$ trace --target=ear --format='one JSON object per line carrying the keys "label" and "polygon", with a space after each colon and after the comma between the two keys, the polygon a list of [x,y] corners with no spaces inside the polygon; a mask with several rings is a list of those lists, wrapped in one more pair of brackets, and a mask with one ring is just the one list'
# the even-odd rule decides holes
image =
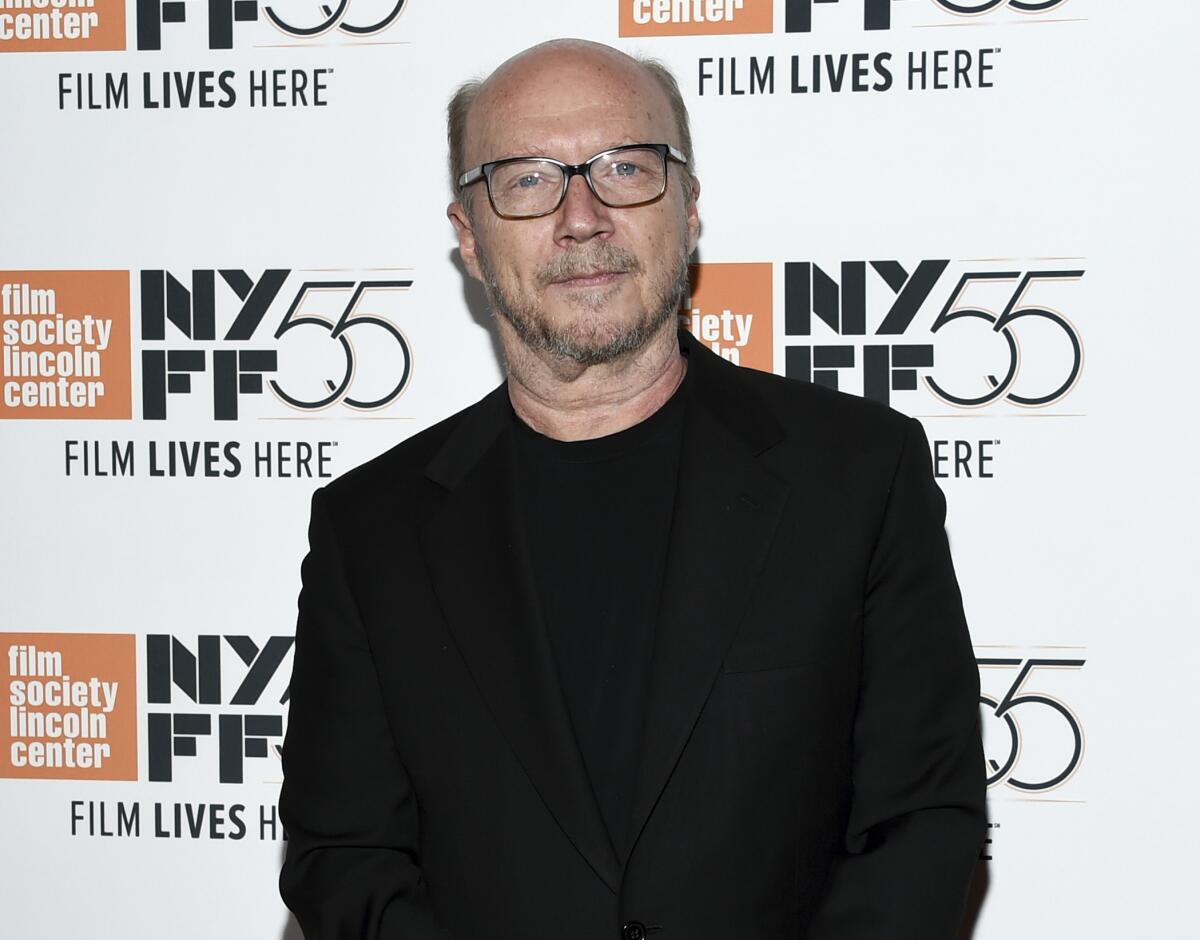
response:
{"label": "ear", "polygon": [[483,277],[479,264],[476,249],[476,240],[472,221],[466,208],[461,201],[453,201],[447,208],[447,216],[454,226],[458,239],[460,256],[468,272],[473,278],[482,281]]}
{"label": "ear", "polygon": [[700,191],[700,184],[697,178],[689,175],[689,179],[686,185],[685,199],[686,199],[685,209],[688,233],[688,252],[690,256],[696,249],[700,232],[700,221],[697,206],[697,202]]}

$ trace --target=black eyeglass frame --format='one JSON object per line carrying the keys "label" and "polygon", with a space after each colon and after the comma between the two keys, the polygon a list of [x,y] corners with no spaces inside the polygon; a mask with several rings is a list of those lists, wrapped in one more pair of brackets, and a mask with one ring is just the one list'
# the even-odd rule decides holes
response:
{"label": "black eyeglass frame", "polygon": [[[580,164],[572,165],[550,157],[531,155],[518,156],[484,163],[463,173],[456,182],[460,190],[481,179],[485,181],[490,205],[497,215],[504,219],[517,220],[539,218],[553,213],[561,206],[572,178],[577,175],[582,176],[589,189],[598,201],[611,208],[633,208],[650,204],[661,198],[666,191],[668,180],[667,169],[670,159],[687,166],[687,159],[681,151],[669,144],[628,144],[602,151]],[[620,152],[649,149],[658,152],[663,161],[663,189],[653,197],[636,203],[614,205],[605,200],[597,191],[590,174],[591,168],[596,161]],[[534,215],[510,215],[500,212],[496,207],[491,188],[492,174],[501,166],[528,161],[537,161],[551,164],[560,168],[563,174],[559,196],[552,208]]]}

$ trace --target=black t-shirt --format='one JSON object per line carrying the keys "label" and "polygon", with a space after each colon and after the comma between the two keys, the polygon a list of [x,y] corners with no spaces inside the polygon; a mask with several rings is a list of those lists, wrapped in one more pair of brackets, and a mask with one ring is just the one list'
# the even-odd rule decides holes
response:
{"label": "black t-shirt", "polygon": [[597,800],[619,858],[625,858],[641,742],[656,620],[674,498],[684,414],[689,384],[688,376],[657,412],[632,427],[601,438],[565,443],[539,434],[514,415],[519,495],[538,598],[575,734]]}

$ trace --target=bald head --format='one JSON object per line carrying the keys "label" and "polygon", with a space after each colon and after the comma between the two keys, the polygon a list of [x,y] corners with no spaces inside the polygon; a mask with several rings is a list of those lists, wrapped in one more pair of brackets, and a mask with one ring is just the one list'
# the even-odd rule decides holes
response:
{"label": "bald head", "polygon": [[576,75],[584,80],[593,79],[600,87],[617,81],[649,88],[647,72],[636,59],[619,50],[603,44],[581,39],[563,38],[544,42],[517,53],[498,66],[481,84],[479,100],[486,103],[490,97],[499,100],[526,82],[537,84],[543,81],[546,75]]}
{"label": "bald head", "polygon": [[[670,140],[654,141],[673,144],[684,153],[690,170],[693,160],[688,114],[675,79],[664,65],[652,59],[635,58],[609,46],[580,39],[558,39],[539,44],[510,57],[483,80],[466,82],[457,90],[448,107],[448,138],[452,184],[458,194],[457,179],[470,167],[489,160],[539,151],[540,147],[521,148],[522,137],[532,140],[545,128],[552,128],[557,117],[584,112],[592,102],[627,102],[629,108],[641,111],[655,124],[674,129]],[[520,127],[511,123],[519,114]]]}

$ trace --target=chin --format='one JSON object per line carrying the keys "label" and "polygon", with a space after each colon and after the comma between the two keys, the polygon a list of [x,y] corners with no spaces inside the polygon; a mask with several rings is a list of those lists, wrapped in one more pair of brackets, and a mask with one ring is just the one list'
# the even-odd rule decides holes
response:
{"label": "chin", "polygon": [[541,325],[546,332],[573,338],[579,341],[607,342],[638,327],[641,319],[636,311],[623,311],[607,307],[601,308],[571,309],[560,311],[554,316],[545,318]]}
{"label": "chin", "polygon": [[593,312],[585,315],[574,314],[567,323],[544,323],[542,332],[547,340],[546,347],[564,357],[581,364],[592,365],[610,361],[644,347],[654,333],[653,324],[633,313],[622,316]]}

